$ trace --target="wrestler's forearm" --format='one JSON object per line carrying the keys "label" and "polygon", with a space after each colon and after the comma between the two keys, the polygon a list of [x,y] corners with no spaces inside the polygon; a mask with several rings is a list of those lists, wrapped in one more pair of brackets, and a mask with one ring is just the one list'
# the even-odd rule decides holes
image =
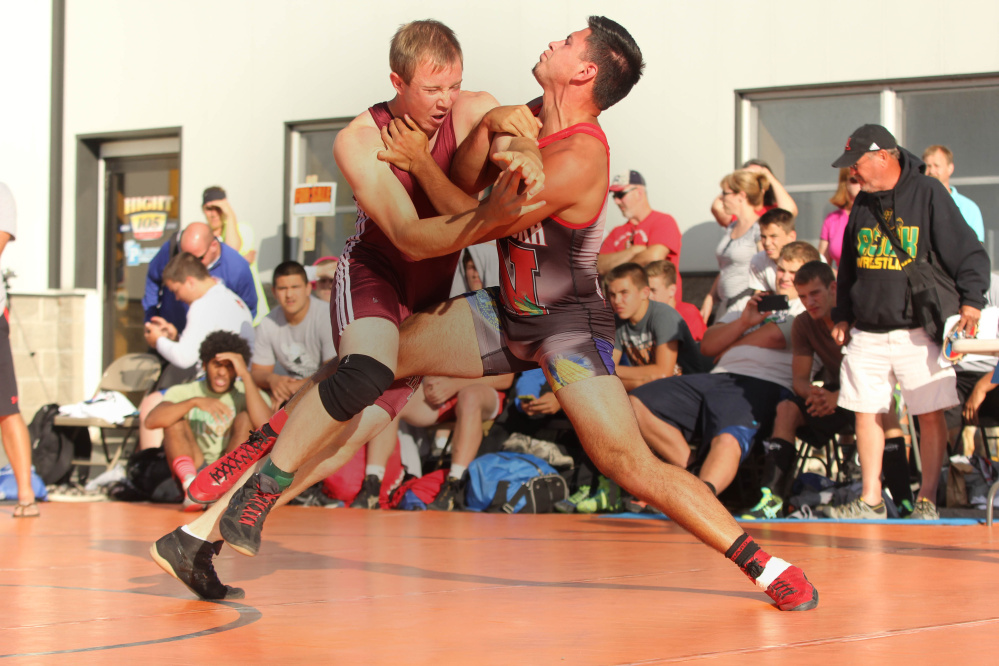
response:
{"label": "wrestler's forearm", "polygon": [[412,174],[429,198],[431,203],[438,212],[445,215],[454,215],[459,214],[477,206],[478,200],[465,192],[449,180],[447,176],[433,159],[429,157],[414,164]]}
{"label": "wrestler's forearm", "polygon": [[489,156],[491,145],[491,134],[484,121],[480,121],[459,146],[452,159],[450,177],[454,184],[468,194],[474,194],[485,188],[489,183],[488,175],[490,167]]}

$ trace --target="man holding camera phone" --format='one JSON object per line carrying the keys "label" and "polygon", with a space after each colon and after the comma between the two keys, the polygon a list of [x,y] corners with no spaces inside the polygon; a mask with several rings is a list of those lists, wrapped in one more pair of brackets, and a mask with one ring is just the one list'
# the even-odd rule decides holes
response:
{"label": "man holding camera phone", "polygon": [[[821,259],[816,249],[805,242],[791,242],[783,248],[777,263],[777,294],[769,297],[762,294],[754,295],[741,313],[729,314],[707,331],[701,343],[701,353],[718,358],[712,373],[667,378],[646,384],[632,391],[631,398],[644,439],[657,454],[668,462],[685,467],[700,464],[698,475],[717,495],[729,486],[756,440],[758,433],[768,433],[778,402],[791,395],[792,387],[790,332],[794,317],[804,311],[794,286],[795,273],[805,263]],[[692,453],[689,442],[697,436],[704,445]]]}

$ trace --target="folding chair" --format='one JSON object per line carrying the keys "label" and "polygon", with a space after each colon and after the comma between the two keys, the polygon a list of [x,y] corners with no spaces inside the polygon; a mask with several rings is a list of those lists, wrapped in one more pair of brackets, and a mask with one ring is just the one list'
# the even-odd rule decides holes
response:
{"label": "folding chair", "polygon": [[[104,372],[97,391],[118,391],[125,395],[137,406],[142,398],[153,388],[161,372],[161,361],[154,355],[142,353],[125,354],[113,362]],[[100,430],[102,447],[109,468],[113,467],[128,449],[129,441],[138,429],[140,419],[137,415],[126,417],[120,425],[97,417],[77,418],[59,415],[54,422],[54,426],[81,427],[95,427]],[[113,458],[109,450],[106,435],[107,431],[117,431],[124,430],[125,434]]]}

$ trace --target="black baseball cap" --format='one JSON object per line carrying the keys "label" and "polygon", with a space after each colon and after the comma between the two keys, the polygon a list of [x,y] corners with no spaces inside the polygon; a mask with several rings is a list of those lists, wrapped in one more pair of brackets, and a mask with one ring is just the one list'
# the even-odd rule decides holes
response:
{"label": "black baseball cap", "polygon": [[880,150],[897,148],[897,143],[893,135],[883,126],[874,124],[865,124],[853,132],[847,140],[844,152],[832,165],[835,169],[853,166],[863,154]]}
{"label": "black baseball cap", "polygon": [[205,189],[203,193],[203,206],[211,202],[226,199],[227,196],[225,190],[217,186],[213,186]]}
{"label": "black baseball cap", "polygon": [[640,173],[632,169],[631,171],[619,174],[615,176],[609,188],[610,192],[616,192],[621,191],[627,187],[633,185],[638,185],[645,186],[646,184],[644,179]]}

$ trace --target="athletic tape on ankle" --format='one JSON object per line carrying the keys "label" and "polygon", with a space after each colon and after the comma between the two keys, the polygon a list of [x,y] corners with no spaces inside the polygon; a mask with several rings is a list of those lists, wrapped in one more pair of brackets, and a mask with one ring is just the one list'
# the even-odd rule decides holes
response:
{"label": "athletic tape on ankle", "polygon": [[262,468],[260,473],[268,476],[275,480],[280,488],[283,490],[289,486],[293,480],[295,475],[294,472],[286,472],[277,467],[269,458]]}
{"label": "athletic tape on ankle", "polygon": [[765,590],[785,571],[791,566],[788,562],[776,557],[771,557],[761,574],[756,578],[755,582],[761,589]]}

